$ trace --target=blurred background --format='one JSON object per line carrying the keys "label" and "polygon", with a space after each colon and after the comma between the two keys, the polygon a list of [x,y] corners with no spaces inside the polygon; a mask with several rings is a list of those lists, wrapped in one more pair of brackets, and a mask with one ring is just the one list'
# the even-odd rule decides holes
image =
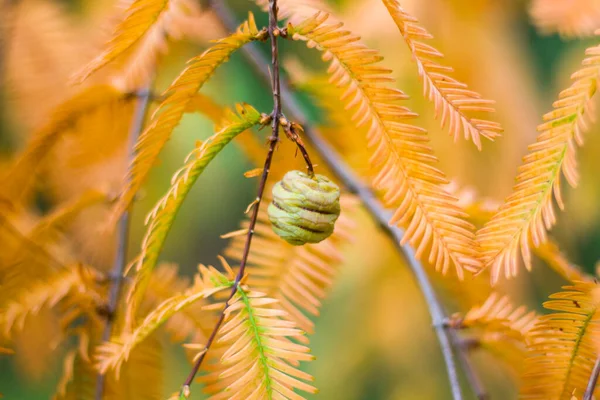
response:
{"label": "blurred background", "polygon": [[[505,132],[495,143],[485,142],[481,154],[468,141],[453,142],[434,117],[432,105],[422,96],[422,87],[409,51],[380,0],[339,0],[326,2],[335,15],[371,47],[381,50],[387,67],[393,68],[400,88],[411,96],[406,105],[421,115],[415,123],[428,129],[442,170],[462,189],[495,205],[509,195],[521,158],[536,135],[536,128],[583,58],[585,48],[598,42],[594,38],[565,38],[554,32],[542,32],[535,24],[537,0],[405,0],[401,4],[436,37],[431,43],[446,55],[445,63],[456,70],[455,76],[489,99],[497,100],[495,120],[503,124]],[[365,213],[357,213],[353,243],[343,250],[345,258],[338,277],[316,323],[316,332],[311,338],[311,347],[318,360],[303,367],[315,376],[319,399],[449,399],[449,390],[441,356],[422,297],[403,261]],[[71,75],[98,53],[118,14],[113,1],[77,0],[2,0],[0,70],[0,170],[7,170],[32,133],[45,122],[53,108],[79,90],[68,83]],[[198,263],[215,265],[227,242],[218,236],[237,229],[247,206],[255,195],[255,180],[244,178],[243,173],[254,166],[239,147],[231,146],[211,164],[189,196],[174,225],[160,259],[178,264],[182,274],[192,275]],[[83,142],[77,137],[67,137],[54,149],[28,209],[15,216],[15,224],[24,229],[51,208],[88,186],[119,185],[125,166],[124,138],[96,131]],[[551,233],[569,259],[593,274],[600,250],[600,127],[593,126],[579,155],[581,182],[577,190],[565,189],[566,210]],[[134,207],[130,239],[130,258],[136,255],[144,230],[144,216],[168,188],[171,176],[197,142],[212,134],[212,121],[199,115],[187,115],[174,133]],[[0,392],[8,399],[33,400],[51,398],[61,371],[62,347],[51,350],[29,346],[18,356],[0,356]],[[271,109],[271,94],[238,54],[219,70],[203,91],[222,106],[246,101],[264,113]],[[157,92],[164,90],[189,59],[207,47],[209,41],[227,33],[209,9],[203,8],[195,29],[187,27],[185,40],[169,42],[168,56],[162,58],[155,86]],[[94,209],[74,222],[68,233],[79,258],[100,268],[110,268],[115,239],[100,229],[106,210]],[[317,53],[307,50],[301,43],[282,43],[283,62],[311,114],[313,124],[327,127],[328,116],[312,103],[308,80],[325,71]],[[517,302],[539,310],[544,299],[565,283],[541,262],[537,262],[533,272],[501,286]],[[494,400],[516,398],[516,373],[482,351],[472,355]],[[165,396],[178,388],[189,367],[180,346],[166,347]],[[268,19],[252,1],[227,0],[240,22],[251,9],[261,27]],[[436,274],[432,273],[450,311],[461,310],[460,302]],[[51,325],[30,326],[32,332],[57,330]],[[91,151],[98,159],[79,160]],[[366,168],[365,158],[354,165]],[[257,132],[262,142],[267,132]]]}

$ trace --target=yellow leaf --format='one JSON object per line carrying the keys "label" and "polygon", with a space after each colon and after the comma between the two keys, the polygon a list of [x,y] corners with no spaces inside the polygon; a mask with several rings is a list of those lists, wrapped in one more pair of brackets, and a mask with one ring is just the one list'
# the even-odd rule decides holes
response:
{"label": "yellow leaf", "polygon": [[584,393],[595,362],[598,357],[598,351],[596,343],[597,335],[597,326],[600,322],[598,284],[591,282],[578,282],[571,286],[565,286],[563,291],[550,296],[550,300],[544,303],[545,308],[556,312],[539,317],[538,321],[528,334],[529,338],[528,355],[524,364],[523,384],[520,391],[521,398],[531,399],[545,399],[570,400],[573,392]]}
{"label": "yellow leaf", "polygon": [[103,374],[113,370],[116,376],[120,376],[121,368],[124,362],[128,360],[132,351],[151,335],[172,316],[197,302],[205,299],[224,289],[231,288],[233,277],[226,277],[212,267],[206,267],[201,265],[193,287],[180,294],[175,294],[165,300],[149,313],[139,325],[135,327],[132,333],[124,333],[120,336],[114,338],[109,342],[101,344],[97,349],[96,359],[98,368]]}
{"label": "yellow leaf", "polygon": [[483,99],[478,93],[468,89],[467,85],[452,78],[449,74],[454,72],[452,68],[440,65],[436,60],[443,58],[443,54],[431,46],[419,40],[434,38],[431,34],[419,24],[418,20],[407,13],[401,6],[399,0],[382,0],[399,29],[413,56],[413,59],[417,65],[419,75],[423,83],[425,96],[435,104],[436,116],[441,116],[441,126],[447,128],[456,141],[463,132],[465,139],[470,140],[481,150],[481,136],[491,140],[498,136],[502,130],[500,124],[483,119],[475,118],[470,114],[474,112],[485,113],[494,112],[493,101]]}
{"label": "yellow leaf", "polygon": [[193,150],[186,159],[186,163],[172,178],[171,187],[167,193],[149,213],[146,220],[148,227],[142,243],[140,253],[133,263],[136,273],[135,278],[127,297],[129,321],[134,318],[137,306],[143,297],[144,292],[170,229],[177,214],[192,186],[210,163],[225,146],[238,135],[259,123],[261,118],[261,114],[249,105],[239,105],[237,115],[232,112],[228,115],[229,124],[202,143],[200,147]]}
{"label": "yellow leaf", "polygon": [[308,383],[313,381],[312,376],[292,366],[299,361],[309,361],[314,359],[306,346],[291,341],[301,338],[303,334],[281,309],[268,307],[277,301],[259,293],[239,288],[230,305],[225,312],[225,321],[218,334],[217,347],[211,349],[208,354],[214,358],[216,363],[208,367],[210,372],[199,379],[207,384],[203,390],[212,395],[209,399],[268,399],[272,398],[289,399],[303,399],[295,391],[297,390],[313,394],[318,390]]}
{"label": "yellow leaf", "polygon": [[600,46],[594,46],[587,49],[581,69],[572,75],[573,82],[570,87],[561,92],[557,101],[553,104],[554,110],[544,115],[544,122],[537,127],[539,134],[535,143],[529,146],[529,152],[524,158],[512,193],[498,211],[484,227],[477,232],[477,239],[480,244],[485,266],[490,268],[492,284],[497,282],[503,271],[507,278],[516,276],[518,272],[519,258],[521,257],[527,269],[531,270],[531,243],[538,247],[547,241],[547,232],[556,222],[553,198],[562,210],[563,206],[561,191],[561,174],[573,186],[577,185],[578,175],[576,164],[576,144],[582,144],[584,131],[591,123],[590,107],[597,88],[600,71]]}
{"label": "yellow leaf", "polygon": [[57,142],[61,136],[74,127],[80,119],[91,113],[116,101],[125,100],[126,96],[113,87],[106,85],[99,85],[90,87],[58,106],[53,112],[49,120],[44,126],[34,133],[29,143],[4,178],[1,187],[2,196],[17,204],[31,187],[32,182],[39,165],[44,161],[46,156]]}
{"label": "yellow leaf", "polygon": [[115,221],[129,206],[153,165],[162,149],[170,137],[174,129],[179,123],[185,112],[189,109],[196,94],[212,75],[216,68],[228,60],[232,53],[244,45],[254,40],[260,39],[264,34],[258,31],[251,13],[248,21],[241,25],[237,32],[226,38],[220,40],[213,46],[200,55],[190,60],[188,66],[175,80],[165,92],[166,98],[155,113],[152,122],[141,135],[135,146],[136,153],[131,165],[121,196],[115,208],[113,220]]}
{"label": "yellow leaf", "polygon": [[126,11],[126,15],[124,19],[116,28],[113,36],[107,44],[105,50],[93,60],[80,72],[74,77],[77,81],[82,82],[91,74],[131,48],[140,40],[159,18],[163,12],[169,8],[170,0],[134,0]]}
{"label": "yellow leaf", "polygon": [[430,246],[429,261],[445,274],[452,264],[455,268],[458,276],[462,279],[465,270],[473,272],[480,270],[480,262],[475,241],[474,228],[466,219],[468,215],[458,205],[457,199],[446,192],[442,187],[447,181],[443,173],[432,165],[437,161],[428,143],[427,132],[406,122],[417,115],[397,103],[407,96],[387,84],[395,81],[389,75],[391,71],[379,65],[382,58],[378,53],[359,43],[358,37],[343,29],[341,23],[333,25],[326,24],[328,15],[319,13],[298,25],[288,25],[288,33],[293,39],[305,41],[309,47],[315,47],[323,52],[323,59],[330,62],[330,84],[346,89],[343,98],[346,103],[346,109],[352,111],[352,119],[358,127],[366,124],[368,128],[367,138],[372,152],[371,163],[379,172],[372,185],[385,191],[384,201],[387,205],[396,209],[389,224],[407,226],[403,243],[409,243],[416,248],[417,259],[423,256]]}

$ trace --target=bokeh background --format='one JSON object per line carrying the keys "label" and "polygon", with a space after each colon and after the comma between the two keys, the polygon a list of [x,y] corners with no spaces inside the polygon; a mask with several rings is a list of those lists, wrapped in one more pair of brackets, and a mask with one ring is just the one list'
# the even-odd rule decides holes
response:
{"label": "bokeh background", "polygon": [[[536,135],[536,127],[583,58],[584,50],[598,39],[565,39],[556,34],[542,34],[535,26],[530,12],[535,2],[520,0],[403,0],[403,4],[435,37],[432,43],[446,55],[446,63],[455,67],[457,77],[488,98],[498,101],[496,118],[506,130],[494,144],[486,142],[480,154],[466,141],[453,142],[434,118],[432,105],[426,101],[408,50],[380,0],[337,0],[327,4],[347,26],[384,55],[386,66],[393,68],[400,88],[412,96],[407,105],[421,115],[416,123],[428,129],[441,167],[458,185],[493,203],[508,196],[522,156]],[[354,240],[344,251],[346,259],[331,293],[324,304],[310,343],[317,360],[304,368],[316,377],[317,399],[449,399],[449,390],[439,350],[421,294],[406,266],[374,224],[363,212],[357,213]],[[2,22],[0,125],[0,168],[6,169],[34,129],[42,124],[52,108],[77,90],[69,85],[69,76],[97,53],[115,17],[114,2],[90,0],[4,0],[0,18]],[[178,217],[160,259],[179,264],[182,274],[193,274],[198,263],[213,264],[228,242],[218,236],[238,228],[244,210],[255,195],[255,180],[243,178],[243,172],[254,167],[239,148],[231,145],[208,169],[190,195]],[[580,153],[581,186],[565,190],[566,208],[552,234],[568,258],[593,274],[600,255],[600,127],[593,126]],[[168,188],[170,177],[196,143],[212,133],[212,123],[201,115],[187,115],[167,146],[135,206],[131,226],[130,257],[135,255],[144,232],[144,215]],[[50,398],[60,374],[62,347],[52,351],[30,348],[22,358],[0,356],[0,390],[7,399],[33,400]],[[219,70],[204,91],[222,105],[245,101],[266,112],[271,109],[271,93],[237,54]],[[204,49],[208,41],[226,33],[208,9],[194,36],[171,44],[157,75],[156,90],[164,89],[184,66],[186,60]],[[81,171],[61,162],[76,157],[73,144],[65,141],[54,155],[56,169],[46,171],[50,188],[43,186],[34,200],[38,216],[91,176],[88,169]],[[504,285],[516,301],[540,310],[541,301],[565,283],[539,261],[532,272]],[[71,228],[83,259],[107,269],[111,261],[112,237],[103,237],[99,227],[81,223]],[[481,352],[473,356],[494,399],[516,398],[517,377],[488,354]],[[318,55],[298,43],[282,43],[282,57],[300,91],[303,76],[324,71]],[[166,355],[165,395],[176,390],[189,369],[182,350],[170,345]],[[249,9],[255,13],[260,26],[267,18],[252,1],[232,0],[227,2],[241,21]],[[125,163],[121,154],[98,168],[99,173],[119,177]],[[122,145],[108,134],[88,146],[101,154]],[[311,123],[326,124],[327,116],[311,105],[309,95],[299,93],[311,111]],[[444,299],[452,310],[458,302],[448,291]],[[36,211],[21,220],[23,225],[36,218]],[[441,291],[444,283],[433,273]],[[257,132],[262,141],[267,132]]]}

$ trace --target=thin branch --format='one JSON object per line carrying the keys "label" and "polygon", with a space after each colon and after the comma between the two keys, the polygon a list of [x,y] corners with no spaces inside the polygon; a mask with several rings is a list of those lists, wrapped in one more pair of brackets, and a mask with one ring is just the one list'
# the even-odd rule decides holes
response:
{"label": "thin branch", "polygon": [[[117,249],[112,270],[110,274],[111,282],[106,313],[108,317],[102,336],[102,341],[105,342],[109,341],[111,336],[120,294],[124,279],[124,273],[127,257],[127,249],[129,234],[129,211],[126,211],[120,218],[117,229]],[[133,150],[136,142],[143,129],[144,123],[151,98],[152,93],[151,88],[153,79],[150,79],[146,87],[137,93],[136,105],[130,130],[128,147],[130,158],[133,154]],[[105,375],[99,374],[97,380],[95,400],[101,400],[104,394],[105,382]]]}
{"label": "thin branch", "polygon": [[583,400],[592,400],[593,396],[597,383],[600,372],[600,358],[598,358],[595,364],[589,381],[586,390],[584,394]]}
{"label": "thin branch", "polygon": [[[229,296],[208,340],[202,353],[195,363],[184,383],[179,397],[188,398],[191,393],[190,386],[202,364],[225,318],[225,311],[230,305],[232,299],[238,289],[240,283],[243,278],[260,207],[263,196],[273,157],[279,137],[280,120],[282,116],[281,107],[280,73],[277,38],[280,34],[277,15],[278,10],[277,5],[277,0],[270,0],[269,7],[269,23],[268,30],[271,46],[271,81],[273,100],[273,110],[271,115],[272,121],[272,133],[269,139],[270,142],[263,169],[257,193],[257,196],[253,204],[253,209],[246,238],[244,250],[240,264],[239,270],[237,274]],[[260,68],[269,64],[265,61]],[[264,70],[268,77],[268,71]]]}
{"label": "thin branch", "polygon": [[469,353],[473,345],[460,336],[455,328],[450,326],[446,326],[453,348],[456,349],[458,360],[470,386],[474,394],[478,400],[489,400],[490,397],[474,369],[469,357]]}
{"label": "thin branch", "polygon": [[282,117],[280,123],[283,128],[286,135],[291,141],[295,143],[298,149],[302,155],[304,159],[307,166],[307,171],[309,176],[312,177],[314,176],[314,168],[308,153],[302,140],[298,132],[304,132],[304,130],[301,126],[296,123],[290,123],[286,119]]}
{"label": "thin branch", "polygon": [[[360,198],[362,203],[384,232],[392,238],[396,247],[406,260],[422,292],[428,307],[432,320],[432,324],[438,338],[446,366],[453,398],[459,400],[463,398],[459,381],[456,363],[452,349],[455,343],[452,336],[456,335],[444,327],[447,316],[422,265],[415,257],[414,250],[408,246],[400,246],[405,231],[395,226],[391,226],[387,223],[391,218],[391,212],[384,208],[371,189],[360,180],[346,164],[336,151],[326,142],[322,139],[319,133],[306,124],[306,114],[285,80],[281,81],[281,93],[288,115],[304,127],[306,137],[311,143],[321,158],[342,183],[346,189]],[[254,70],[264,81],[270,77],[262,68],[265,58],[258,48],[250,44],[241,49],[243,55]],[[235,28],[237,22],[232,14],[222,1],[212,0],[211,6],[218,17],[229,30]],[[480,385],[474,382],[475,373],[467,357],[461,356],[461,361],[474,391],[480,400],[490,398]],[[456,351],[463,352],[458,347]]]}

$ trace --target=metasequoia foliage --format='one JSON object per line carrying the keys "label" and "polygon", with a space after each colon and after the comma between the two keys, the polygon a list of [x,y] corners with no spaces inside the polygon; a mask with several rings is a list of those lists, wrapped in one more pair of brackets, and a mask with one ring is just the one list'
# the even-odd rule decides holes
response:
{"label": "metasequoia foliage", "polygon": [[50,240],[68,225],[70,221],[82,211],[91,206],[97,204],[102,203],[107,201],[107,195],[99,191],[91,190],[84,192],[81,196],[66,202],[55,208],[37,223],[28,234],[32,241],[38,243]]}
{"label": "metasequoia foliage", "polygon": [[169,39],[175,39],[180,40],[185,37],[194,38],[193,24],[199,23],[200,12],[196,3],[190,0],[173,0],[165,2],[153,24],[147,26],[139,22],[148,20],[146,13],[157,12],[153,5],[136,1],[130,7],[124,20],[116,27],[114,36],[104,53],[91,62],[82,73],[86,77],[112,60],[111,64],[115,64],[114,60],[122,60],[123,67],[119,68],[114,79],[116,85],[125,91],[132,91],[142,86],[151,79],[162,56],[166,54],[169,48]]}
{"label": "metasequoia foliage", "polygon": [[[53,295],[49,289],[47,279],[54,280],[54,274],[73,270],[78,264],[68,267],[51,250],[51,246],[56,245],[62,231],[77,214],[90,205],[104,200],[105,196],[98,192],[86,192],[82,197],[56,208],[35,223],[28,232],[23,232],[13,225],[14,216],[2,216],[2,229],[0,229],[0,237],[6,248],[0,259],[0,281],[3,289],[0,295],[0,304],[4,305],[14,301],[15,297],[31,295],[30,291],[31,287],[39,284],[41,290],[48,290],[47,295]],[[31,307],[27,306],[25,312]],[[20,268],[14,268],[16,264]]]}
{"label": "metasequoia foliage", "polygon": [[[136,398],[152,400],[164,399],[160,394],[162,385],[162,365],[164,361],[162,354],[163,347],[160,338],[154,335],[139,345],[131,355],[127,364],[123,366],[120,379],[117,379],[113,376],[108,376],[105,393],[102,399],[115,400],[127,398]],[[96,396],[96,384],[97,370],[93,368],[85,349],[70,350],[64,358],[63,374],[58,385],[53,400],[93,400]]]}
{"label": "metasequoia foliage", "polygon": [[115,214],[120,215],[128,206],[151,168],[156,161],[158,155],[171,135],[173,130],[177,126],[191,101],[203,85],[212,75],[217,67],[227,60],[233,52],[249,42],[264,38],[264,32],[257,29],[251,13],[248,22],[241,25],[237,32],[227,38],[219,40],[216,44],[200,55],[190,60],[187,67],[164,93],[167,97],[156,112],[152,122],[140,137],[136,145],[136,154],[129,172],[125,188],[116,207]]}
{"label": "metasequoia foliage", "polygon": [[303,334],[289,318],[285,311],[271,306],[278,301],[258,292],[248,291],[241,286],[237,291],[230,306],[225,311],[226,321],[220,330],[217,343],[226,348],[218,363],[202,379],[206,384],[205,391],[212,395],[209,399],[260,399],[271,398],[290,399],[301,398],[293,389],[316,394],[316,389],[306,382],[312,381],[312,376],[293,367],[300,361],[309,361],[313,359],[308,347],[295,343],[289,339],[300,339]]}
{"label": "metasequoia foliage", "polygon": [[501,296],[494,291],[480,306],[475,306],[465,314],[463,318],[456,317],[450,324],[460,329],[467,329],[470,334],[466,345],[484,349],[505,362],[509,366],[520,372],[525,356],[530,332],[539,317],[534,311],[527,311],[525,306],[515,307],[511,302],[508,296]]}
{"label": "metasequoia foliage", "polygon": [[[305,71],[298,71],[295,65],[289,65],[288,71],[291,75],[295,87],[305,92],[313,98],[315,103],[323,112],[326,120],[318,126],[319,131],[344,157],[348,164],[354,168],[356,173],[366,178],[372,178],[374,174],[369,167],[368,157],[371,151],[367,148],[366,127],[356,128],[355,123],[348,118],[348,114],[344,107],[344,103],[341,99],[345,89],[332,87],[328,82],[328,75],[321,73],[316,74]],[[357,132],[353,135],[344,135],[343,133],[350,131]]]}
{"label": "metasequoia foliage", "polygon": [[556,312],[540,317],[530,332],[528,351],[524,366],[524,383],[521,388],[521,397],[529,399],[565,399],[570,400],[572,395],[580,396],[584,392],[597,355],[597,328],[600,315],[598,311],[598,285],[593,282],[578,282],[571,286],[564,287],[564,291],[551,295],[550,300],[544,303],[545,308]]}
{"label": "metasequoia foliage", "polygon": [[[3,306],[4,310],[0,322],[5,334],[9,335],[11,331],[22,329],[25,320],[28,315],[37,313],[43,307],[52,308],[68,297],[77,297],[77,301],[82,302],[77,306],[81,310],[86,308],[93,313],[95,304],[101,298],[100,294],[95,292],[91,283],[94,278],[89,276],[93,271],[84,266],[76,265],[52,276],[49,281],[41,282],[21,293],[12,300]],[[76,316],[70,315],[69,317],[73,318]]]}
{"label": "metasequoia foliage", "polygon": [[81,38],[88,38],[89,31],[85,31],[75,24],[73,19],[65,10],[64,3],[42,0],[13,2],[3,1],[1,22],[2,48],[4,61],[3,66],[6,73],[3,77],[8,103],[17,107],[11,107],[17,114],[19,123],[30,129],[37,128],[46,121],[49,112],[61,102],[75,94],[78,88],[69,87],[67,83],[72,73],[84,63],[91,53]]}
{"label": "metasequoia foliage", "polygon": [[34,133],[26,148],[3,179],[3,196],[9,200],[18,202],[27,192],[33,180],[34,174],[41,162],[63,134],[72,128],[77,132],[76,127],[78,123],[86,123],[79,120],[87,117],[96,112],[100,113],[110,109],[116,102],[121,109],[123,104],[132,100],[131,96],[123,93],[108,85],[97,85],[86,89],[57,107],[52,113],[48,122]]}
{"label": "metasequoia foliage", "polygon": [[507,277],[516,276],[520,254],[527,269],[531,270],[531,257],[530,240],[536,247],[547,241],[547,231],[556,223],[553,198],[562,210],[564,206],[561,191],[561,174],[573,187],[578,183],[578,177],[576,155],[576,145],[582,145],[584,132],[591,122],[592,101],[596,92],[600,70],[600,46],[594,46],[586,49],[586,57],[583,61],[581,69],[572,75],[573,82],[571,86],[560,93],[557,101],[553,103],[554,110],[544,115],[544,122],[538,126],[539,134],[535,144],[529,146],[529,154],[524,157],[524,164],[520,167],[513,192],[493,217],[477,234],[485,265],[492,269],[492,282],[497,282],[502,272]]}
{"label": "metasequoia foliage", "polygon": [[457,201],[440,186],[448,182],[443,173],[432,165],[435,159],[429,145],[426,131],[405,122],[415,117],[415,113],[396,103],[406,98],[402,92],[388,85],[394,80],[389,76],[390,70],[378,65],[382,58],[374,51],[357,42],[359,38],[342,29],[342,24],[326,25],[328,14],[317,14],[298,26],[288,25],[288,32],[294,39],[306,41],[309,47],[315,47],[324,52],[323,59],[330,62],[331,84],[347,88],[343,96],[349,109],[353,109],[352,118],[358,126],[369,124],[368,140],[373,152],[371,162],[379,172],[373,184],[386,191],[385,204],[397,208],[389,224],[408,225],[403,241],[417,247],[417,258],[424,253],[430,244],[429,261],[445,274],[452,264],[461,278],[465,271],[477,271],[480,266],[475,244],[474,227],[465,220],[466,214],[456,205]]}
{"label": "metasequoia foliage", "polygon": [[[206,340],[214,323],[213,319],[214,315],[206,312],[205,307],[209,302],[200,299],[182,309],[176,314],[171,316],[164,324],[164,328],[173,342],[183,342],[187,339],[197,342]],[[191,290],[189,279],[180,275],[176,264],[164,263],[157,266],[153,273],[147,289],[147,294],[140,308],[140,314],[145,315],[152,311],[157,307],[178,293],[183,293]],[[192,285],[198,285],[198,280],[195,275]]]}
{"label": "metasequoia foliage", "polygon": [[193,286],[184,292],[166,299],[150,312],[139,325],[135,326],[131,333],[123,333],[120,338],[113,338],[110,343],[105,343],[97,348],[98,369],[105,374],[109,369],[114,369],[117,377],[120,373],[120,367],[128,358],[133,348],[142,342],[152,334],[172,316],[195,303],[232,286],[233,282],[212,267],[206,267],[201,265]]}
{"label": "metasequoia foliage", "polygon": [[431,46],[420,40],[431,39],[432,35],[418,23],[416,19],[404,11],[397,0],[382,0],[390,13],[410,49],[414,60],[417,65],[419,75],[423,81],[425,96],[434,103],[436,114],[441,114],[441,121],[442,127],[447,125],[450,133],[456,140],[462,133],[467,140],[471,140],[480,149],[482,136],[491,140],[498,136],[502,129],[498,123],[472,117],[468,113],[477,112],[493,112],[492,101],[482,99],[478,93],[468,89],[466,85],[448,76],[454,69],[439,64],[436,60],[443,58],[443,54]]}
{"label": "metasequoia foliage", "polygon": [[[88,366],[82,359],[81,355],[75,350],[71,350],[64,356],[63,367],[63,374],[57,386],[56,392],[52,400],[73,400],[77,398],[84,400],[89,399],[93,399],[95,386],[95,371]],[[77,374],[74,373],[77,369]]]}
{"label": "metasequoia foliage", "polygon": [[238,114],[230,112],[224,127],[193,150],[186,159],[186,163],[172,179],[171,188],[148,215],[147,220],[148,228],[142,243],[140,254],[134,263],[136,272],[135,280],[128,295],[129,312],[130,318],[134,318],[137,305],[144,291],[151,273],[155,266],[162,247],[176,215],[189,191],[197,179],[212,160],[225,146],[239,134],[259,123],[262,117],[256,110],[249,106],[240,105],[237,110]]}
{"label": "metasequoia foliage", "polygon": [[153,26],[162,15],[167,12],[169,6],[174,6],[175,1],[164,0],[160,1],[150,0],[134,0],[126,11],[126,16],[116,29],[113,38],[108,42],[105,50],[87,65],[78,78],[81,81],[85,80],[89,75],[128,50],[138,42]]}
{"label": "metasequoia foliage", "polygon": [[[0,353],[28,358],[41,345],[50,350],[30,361],[32,366],[47,364],[54,348],[64,349],[63,371],[54,400],[162,399],[164,336],[186,348],[194,366],[176,398],[188,399],[195,376],[211,399],[303,399],[303,393],[316,394],[312,375],[300,370],[302,362],[313,360],[307,334],[315,334],[315,319],[347,261],[345,250],[355,240],[360,205],[392,239],[414,273],[426,300],[445,358],[454,398],[461,398],[452,359],[456,353],[477,398],[486,397],[474,378],[467,352],[485,350],[509,366],[521,378],[520,395],[527,399],[569,399],[594,392],[594,365],[600,357],[599,310],[600,290],[595,279],[569,260],[547,233],[555,223],[554,200],[562,210],[561,175],[573,186],[577,184],[576,150],[593,118],[593,102],[600,74],[600,46],[588,47],[582,65],[538,127],[539,134],[519,170],[513,192],[498,209],[471,192],[455,190],[437,164],[427,131],[414,124],[417,114],[405,106],[408,96],[398,88],[381,55],[343,27],[323,0],[255,0],[269,16],[269,27],[259,28],[252,14],[233,32],[196,55],[160,96],[152,92],[159,61],[173,41],[193,35],[206,11],[192,0],[130,0],[104,49],[72,79],[78,83],[94,81],[58,106],[29,134],[30,140],[3,174],[0,208],[0,334]],[[222,270],[200,264],[192,282],[180,276],[176,264],[159,264],[161,253],[183,204],[194,185],[212,191],[198,180],[219,153],[235,141],[253,165],[243,176],[258,179],[258,188],[239,230],[221,236],[231,241],[223,254],[239,264],[232,266],[221,256]],[[376,1],[399,28],[395,39],[408,45],[427,100],[440,124],[456,139],[461,135],[481,150],[482,137],[493,141],[503,129],[489,117],[494,103],[454,77],[454,68],[442,64],[443,53],[429,44],[433,35],[396,0]],[[214,123],[214,134],[196,144],[172,178],[168,190],[149,212],[139,252],[126,267],[129,211],[162,151],[186,113],[199,113]],[[259,66],[272,85],[273,111],[266,114],[243,102],[230,109],[200,90],[238,49],[255,65],[260,55],[248,44],[269,41],[272,62]],[[533,253],[570,284],[543,305],[553,313],[542,316],[511,299],[514,287],[489,289],[502,276],[515,277],[521,257],[529,270]],[[540,30],[568,35],[587,35],[598,28],[598,7],[595,1],[534,1],[531,11]],[[81,239],[68,231],[80,220],[88,221],[83,233],[91,237],[120,221],[117,231],[118,255],[110,273],[100,261],[84,258]],[[277,43],[284,39],[301,42],[320,51],[327,70],[307,74],[305,68],[284,61]],[[298,109],[294,89],[307,90],[326,123],[318,127]],[[427,269],[442,271],[435,278],[452,296],[458,312],[448,319],[429,279]],[[275,185],[275,201],[288,201],[283,206],[290,230],[276,229],[283,215],[266,211]],[[59,326],[50,344],[28,339],[33,327]],[[111,209],[108,222],[88,217],[85,213],[98,206]],[[51,207],[42,211],[35,197],[47,189]],[[272,125],[266,144],[251,130]],[[161,101],[145,126],[145,115],[153,100]],[[327,236],[314,228],[327,217]],[[219,13],[226,4],[215,4],[215,12],[226,24],[229,19]],[[108,152],[95,151],[100,141],[108,142]],[[313,225],[298,224],[309,211]],[[22,25],[15,55],[22,54]],[[296,86],[280,81],[289,74]],[[300,227],[307,231],[301,239],[294,229]],[[355,243],[364,252],[371,243]],[[361,169],[370,162],[373,172]]]}

